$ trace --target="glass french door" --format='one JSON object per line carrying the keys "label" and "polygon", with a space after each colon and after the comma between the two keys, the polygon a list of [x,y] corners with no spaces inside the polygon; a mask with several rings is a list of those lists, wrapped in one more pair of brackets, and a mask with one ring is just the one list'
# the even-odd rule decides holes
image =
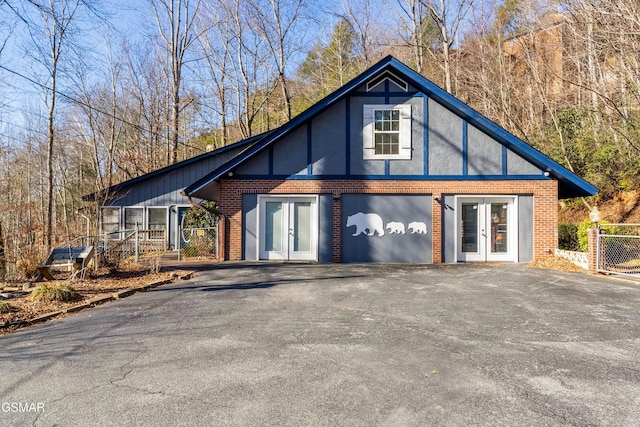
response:
{"label": "glass french door", "polygon": [[496,197],[474,198],[459,197],[457,204],[458,219],[457,242],[457,261],[517,261],[517,250],[516,245],[517,239],[515,198]]}
{"label": "glass french door", "polygon": [[317,199],[313,197],[277,197],[265,196],[260,198],[260,259],[275,260],[317,260]]}

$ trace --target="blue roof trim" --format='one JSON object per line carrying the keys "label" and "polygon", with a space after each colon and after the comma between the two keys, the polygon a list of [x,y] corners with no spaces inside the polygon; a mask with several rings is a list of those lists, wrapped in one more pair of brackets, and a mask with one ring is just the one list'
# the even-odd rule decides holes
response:
{"label": "blue roof trim", "polygon": [[483,181],[492,180],[497,181],[514,180],[548,180],[552,179],[541,174],[517,175],[435,175],[428,176],[422,175],[343,175],[307,175],[303,174],[289,175],[252,175],[233,175],[234,180],[262,180],[266,179],[275,180],[308,180],[312,181],[323,180],[385,180],[389,181],[396,180],[429,181]]}
{"label": "blue roof trim", "polygon": [[[197,181],[185,189],[185,194],[193,194],[212,182],[219,179],[250,159],[276,141],[288,134],[325,109],[335,104],[380,73],[390,70],[413,86],[424,92],[427,96],[499,142],[512,151],[542,170],[548,172],[550,177],[559,181],[559,197],[563,198],[594,195],[598,191],[596,187],[581,178],[499,126],[404,64],[391,56],[387,56],[376,64],[284,125],[278,128],[205,177]],[[424,179],[435,179],[432,175]],[[510,180],[514,176],[507,175]]]}
{"label": "blue roof trim", "polygon": [[[236,142],[185,160],[148,173],[114,185],[99,193],[106,194],[111,194],[122,190],[123,189],[139,183],[182,168],[187,167],[193,164],[209,158],[219,155],[236,148],[251,144],[268,135],[272,131],[268,131],[261,134],[242,140]],[[83,196],[83,200],[93,200],[98,193],[94,193]]]}

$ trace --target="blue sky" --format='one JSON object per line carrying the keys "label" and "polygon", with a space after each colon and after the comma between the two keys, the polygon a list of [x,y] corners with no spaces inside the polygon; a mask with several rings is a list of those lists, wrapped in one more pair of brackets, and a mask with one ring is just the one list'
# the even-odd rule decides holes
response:
{"label": "blue sky", "polygon": [[[0,87],[0,147],[19,140],[13,135],[29,132],[42,136],[46,120],[45,89],[37,83],[28,80],[39,79],[41,84],[49,85],[46,72],[34,58],[35,50],[24,26],[11,15],[5,8],[0,7],[0,11],[5,17],[5,22],[0,21],[0,42],[7,41],[5,48],[0,55],[0,77],[3,83]],[[71,65],[69,69],[71,75],[84,66],[94,79],[103,79],[108,77],[108,63],[105,50],[107,42],[113,44],[115,50],[119,49],[121,37],[129,41],[145,43],[150,42],[147,34],[154,33],[157,29],[154,16],[147,1],[139,0],[111,0],[102,2],[103,8],[108,9],[109,21],[116,30],[109,29],[105,24],[95,23],[95,17],[84,18],[80,23],[83,28],[76,33],[76,39],[81,39],[83,48],[82,56],[87,64],[81,66]],[[340,9],[339,5],[341,0],[330,1],[310,1],[309,6],[317,9],[316,15],[329,22],[319,22],[308,29],[307,37],[289,70],[290,74],[305,57],[313,42],[329,37],[334,24],[330,21],[338,20],[334,12]],[[58,93],[74,96],[74,82],[61,75]],[[59,96],[61,109],[65,107],[64,96]],[[15,5],[22,4],[16,0]],[[32,22],[39,22],[34,18]]]}

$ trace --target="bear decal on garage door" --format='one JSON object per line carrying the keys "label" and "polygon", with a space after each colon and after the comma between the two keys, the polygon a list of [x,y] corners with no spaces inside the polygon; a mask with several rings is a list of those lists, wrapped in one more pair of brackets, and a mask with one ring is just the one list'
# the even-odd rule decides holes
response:
{"label": "bear decal on garage door", "polygon": [[386,224],[386,229],[390,231],[388,232],[391,234],[404,234],[406,233],[404,224],[400,222],[390,222]]}
{"label": "bear decal on garage door", "polygon": [[427,234],[427,231],[426,224],[422,222],[412,222],[408,224],[408,227],[411,232],[411,234]]}
{"label": "bear decal on garage door", "polygon": [[364,233],[368,236],[372,236],[377,232],[379,236],[384,236],[384,226],[382,218],[378,214],[372,213],[366,213],[359,212],[355,214],[347,217],[347,227],[355,226],[357,231],[351,236],[357,236]]}
{"label": "bear decal on garage door", "polygon": [[[376,232],[379,237],[385,236],[385,231],[384,223],[380,215],[373,213],[367,213],[359,212],[347,217],[346,227],[356,226],[355,233],[351,236],[357,236],[361,234],[368,236],[375,236]],[[405,225],[401,222],[392,221],[386,224],[386,228],[390,234],[406,234]],[[414,221],[408,224],[408,228],[412,234],[427,234],[427,225],[423,222]]]}

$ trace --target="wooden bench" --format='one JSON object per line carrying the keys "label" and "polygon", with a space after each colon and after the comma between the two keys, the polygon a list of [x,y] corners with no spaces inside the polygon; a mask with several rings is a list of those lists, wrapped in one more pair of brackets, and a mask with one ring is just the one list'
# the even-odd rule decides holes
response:
{"label": "wooden bench", "polygon": [[83,247],[63,247],[53,249],[44,264],[36,266],[39,272],[39,276],[38,280],[44,278],[48,280],[54,279],[50,271],[54,269],[71,268],[72,272],[72,279],[79,272],[85,268],[94,255],[94,246],[85,246]]}

